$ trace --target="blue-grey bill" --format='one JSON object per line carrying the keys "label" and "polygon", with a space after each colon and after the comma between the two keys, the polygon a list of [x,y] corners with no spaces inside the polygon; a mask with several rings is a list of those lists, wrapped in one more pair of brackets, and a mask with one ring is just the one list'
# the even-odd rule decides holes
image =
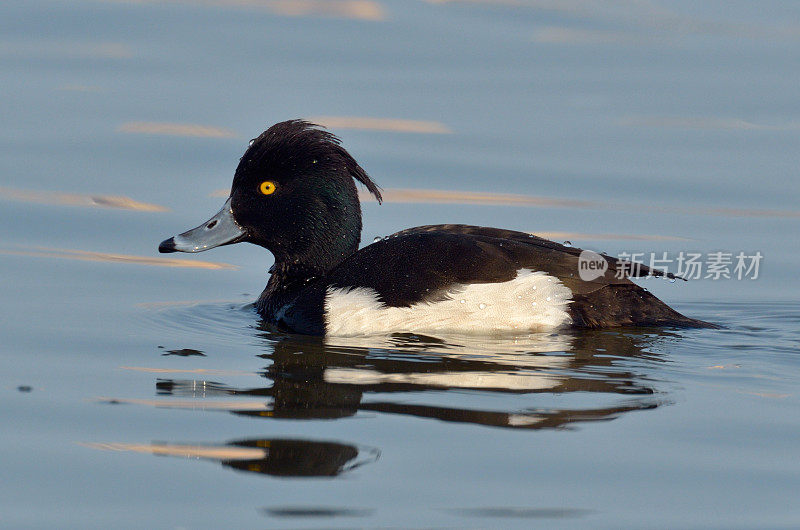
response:
{"label": "blue-grey bill", "polygon": [[178,252],[187,252],[191,253],[200,252],[223,245],[239,242],[246,236],[246,231],[237,224],[233,216],[230,197],[219,212],[206,222],[195,228],[163,241],[159,246],[159,252],[163,253]]}

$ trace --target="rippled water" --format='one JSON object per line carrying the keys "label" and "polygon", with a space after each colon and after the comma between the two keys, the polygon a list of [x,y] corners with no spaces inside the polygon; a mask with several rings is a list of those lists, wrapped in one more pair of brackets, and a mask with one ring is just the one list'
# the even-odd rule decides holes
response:
{"label": "rippled water", "polygon": [[[3,264],[2,365],[0,524],[3,528],[431,527],[788,528],[798,527],[800,304],[797,300],[798,166],[800,13],[793,2],[443,2],[38,1],[0,4],[0,77],[5,128],[0,129],[0,256]],[[157,242],[205,220],[219,208],[246,142],[273,122],[299,115],[327,123],[387,193],[384,206],[365,201],[363,243],[413,225],[454,222],[518,229],[614,255],[622,253],[741,252],[764,255],[758,280],[643,281],[643,285],[683,313],[724,325],[722,330],[628,329],[501,337],[399,335],[325,340],[280,333],[261,323],[251,304],[264,285],[272,257],[257,247],[236,245],[197,256],[159,257]]]}

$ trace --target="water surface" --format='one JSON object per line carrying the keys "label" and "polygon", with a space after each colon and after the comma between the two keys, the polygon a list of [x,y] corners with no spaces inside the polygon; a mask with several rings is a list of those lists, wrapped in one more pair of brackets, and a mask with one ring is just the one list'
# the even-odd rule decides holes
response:
{"label": "water surface", "polygon": [[[0,136],[0,254],[5,272],[2,288],[2,470],[0,520],[8,528],[430,527],[652,527],[791,528],[800,525],[798,362],[800,305],[797,300],[798,165],[800,12],[794,3],[704,2],[444,2],[20,1],[0,5],[0,74],[4,123]],[[236,245],[198,256],[162,257],[155,252],[159,240],[201,223],[217,210],[246,143],[274,121],[307,116],[328,124],[386,192],[386,204],[364,203],[364,243],[412,225],[460,222],[528,231],[607,253],[762,253],[759,279],[644,280],[646,287],[685,314],[722,324],[723,330],[628,329],[494,338],[406,335],[325,340],[282,334],[265,326],[251,309],[273,258],[254,246]]]}

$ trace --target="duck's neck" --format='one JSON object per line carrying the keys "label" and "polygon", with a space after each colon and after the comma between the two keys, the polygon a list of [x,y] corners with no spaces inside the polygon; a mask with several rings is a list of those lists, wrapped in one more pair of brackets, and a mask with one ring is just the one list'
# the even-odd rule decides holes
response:
{"label": "duck's neck", "polygon": [[293,286],[297,284],[307,283],[310,280],[324,276],[338,263],[332,263],[327,266],[314,263],[314,264],[307,263],[302,260],[291,259],[280,259],[276,258],[275,264],[268,270],[271,276],[270,282],[275,281],[286,286]]}
{"label": "duck's neck", "polygon": [[289,282],[293,280],[304,281],[312,277],[324,276],[348,257],[357,251],[360,243],[362,225],[360,207],[354,185],[348,180],[347,186],[339,187],[331,183],[317,188],[315,197],[304,202],[302,207],[291,213],[295,218],[293,225],[287,228],[285,236],[268,247],[275,257],[274,274]]}
{"label": "duck's neck", "polygon": [[326,276],[332,269],[357,250],[360,238],[357,234],[354,239],[350,237],[339,237],[340,244],[333,248],[329,247],[321,248],[309,247],[309,252],[299,253],[283,253],[279,251],[273,251],[276,261],[269,271],[271,275],[265,288],[256,303],[257,310],[269,320],[276,321],[282,307],[293,302],[306,288],[325,290],[325,282],[318,281]]}
{"label": "duck's neck", "polygon": [[337,230],[330,230],[323,233],[317,230],[309,230],[307,234],[301,234],[293,243],[290,248],[278,248],[272,249],[275,259],[275,265],[269,270],[274,276],[278,276],[283,282],[305,281],[311,278],[324,276],[348,257],[357,251],[360,241],[361,224],[359,218],[357,223],[351,222],[349,228],[334,224]]}
{"label": "duck's neck", "polygon": [[275,280],[287,286],[299,283],[306,283],[313,279],[324,276],[345,259],[356,251],[358,247],[358,241],[352,246],[347,246],[333,252],[328,249],[319,249],[309,254],[275,255],[275,263],[269,270],[272,276],[271,280]]}

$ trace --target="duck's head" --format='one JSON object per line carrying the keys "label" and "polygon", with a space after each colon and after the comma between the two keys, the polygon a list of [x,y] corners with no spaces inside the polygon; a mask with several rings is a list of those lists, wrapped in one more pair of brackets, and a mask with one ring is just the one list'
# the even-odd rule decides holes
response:
{"label": "duck's head", "polygon": [[166,240],[159,245],[159,252],[201,252],[218,246],[242,242],[249,242],[265,247],[275,255],[276,264],[294,264],[312,269],[329,269],[356,250],[360,241],[361,213],[355,181],[361,182],[381,202],[380,190],[367,174],[341,145],[337,137],[313,124],[302,120],[292,120],[275,124],[251,142],[241,159],[234,176],[230,196],[217,214],[198,227]]}

